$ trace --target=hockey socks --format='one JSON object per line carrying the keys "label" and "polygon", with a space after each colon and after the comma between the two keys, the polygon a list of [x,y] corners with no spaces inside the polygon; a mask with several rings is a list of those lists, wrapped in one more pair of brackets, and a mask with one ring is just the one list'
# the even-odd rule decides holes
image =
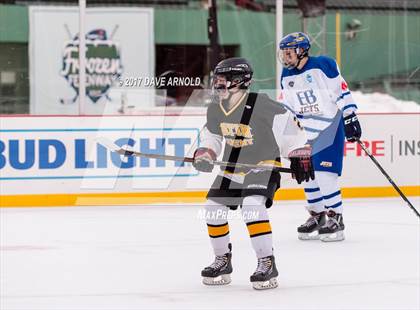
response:
{"label": "hockey socks", "polygon": [[[243,215],[249,234],[251,240],[252,246],[256,254],[257,258],[265,257],[273,255],[273,245],[271,224],[270,223],[267,210],[265,206],[265,197],[261,196],[249,196],[244,198],[242,208]],[[247,215],[253,215],[251,216],[245,216]]]}
{"label": "hockey socks", "polygon": [[[254,288],[260,290],[269,289],[277,287],[277,282],[276,278],[278,274],[274,261],[272,239],[272,232],[265,203],[266,198],[262,196],[248,196],[243,199],[242,210],[242,215],[248,230],[252,245],[258,260],[257,270],[253,274],[250,279]],[[202,270],[201,274],[205,285],[225,285],[231,282],[232,265],[231,261],[232,257],[228,223],[226,218],[220,218],[208,217],[207,222],[208,232],[215,255],[215,259],[213,263]],[[206,212],[212,212],[216,214],[228,214],[220,211],[228,211],[227,207],[208,200],[206,207]]]}

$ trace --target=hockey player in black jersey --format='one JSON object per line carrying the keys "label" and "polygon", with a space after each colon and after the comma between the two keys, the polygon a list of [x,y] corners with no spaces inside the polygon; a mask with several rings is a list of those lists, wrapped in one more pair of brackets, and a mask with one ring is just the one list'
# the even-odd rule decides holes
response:
{"label": "hockey player in black jersey", "polygon": [[[202,172],[211,172],[214,167],[213,162],[221,153],[224,142],[223,161],[275,166],[280,166],[280,156],[288,157],[291,161],[292,176],[300,183],[314,178],[309,147],[305,145],[306,139],[305,133],[292,113],[281,104],[271,100],[267,95],[249,92],[253,71],[249,62],[243,58],[230,58],[220,62],[215,68],[212,87],[217,99],[207,109],[207,122],[200,136],[200,147],[195,151],[193,167]],[[267,210],[272,205],[274,194],[280,186],[280,173],[265,169],[240,169],[236,167],[223,167],[214,181],[207,195],[206,212],[210,214],[218,214],[218,217],[206,217],[209,236],[216,257],[214,262],[202,271],[203,283],[209,285],[229,284],[232,271],[232,257],[228,222],[226,217],[227,211],[241,206],[242,212],[258,262],[256,271],[249,277],[255,289],[277,288],[277,271],[273,254],[272,232]],[[247,218],[246,214],[258,214],[252,218]]]}

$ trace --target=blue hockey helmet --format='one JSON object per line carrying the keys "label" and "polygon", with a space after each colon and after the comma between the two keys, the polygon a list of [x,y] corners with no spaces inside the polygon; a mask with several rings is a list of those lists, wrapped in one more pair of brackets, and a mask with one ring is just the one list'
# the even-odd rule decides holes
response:
{"label": "blue hockey helmet", "polygon": [[302,48],[302,49],[307,51],[309,50],[311,46],[309,38],[305,33],[299,32],[295,32],[287,35],[281,39],[279,46],[280,49],[295,48]]}
{"label": "blue hockey helmet", "polygon": [[308,56],[308,52],[311,46],[309,38],[305,33],[299,32],[295,32],[287,35],[281,39],[279,46],[280,50],[278,55],[281,62],[287,67],[296,67],[298,65],[286,65],[280,54],[282,50],[290,49],[294,49],[299,60],[298,64],[302,58]]}

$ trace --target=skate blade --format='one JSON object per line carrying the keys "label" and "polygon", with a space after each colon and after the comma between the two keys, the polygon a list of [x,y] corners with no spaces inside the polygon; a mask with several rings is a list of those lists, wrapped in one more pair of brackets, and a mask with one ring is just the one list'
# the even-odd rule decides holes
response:
{"label": "skate blade", "polygon": [[213,277],[203,277],[203,284],[208,285],[215,285],[213,286],[222,285],[226,285],[230,283],[231,281],[231,279],[230,274],[225,274],[217,277],[211,278]]}
{"label": "skate blade", "polygon": [[315,231],[311,233],[298,233],[298,239],[301,240],[319,240],[320,238],[318,231]]}
{"label": "skate blade", "polygon": [[331,234],[321,234],[319,238],[321,241],[326,242],[331,242],[342,241],[345,239],[343,231],[339,231]]}
{"label": "skate blade", "polygon": [[257,290],[260,290],[273,289],[279,286],[276,278],[273,278],[267,281],[262,281],[252,282],[253,288]]}

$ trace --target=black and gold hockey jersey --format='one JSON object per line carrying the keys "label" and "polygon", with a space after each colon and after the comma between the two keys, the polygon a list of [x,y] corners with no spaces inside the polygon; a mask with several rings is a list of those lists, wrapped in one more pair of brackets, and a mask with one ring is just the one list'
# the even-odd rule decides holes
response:
{"label": "black and gold hockey jersey", "polygon": [[[303,146],[306,141],[306,135],[293,114],[283,105],[270,99],[266,94],[249,93],[245,92],[237,104],[229,110],[224,106],[222,102],[212,104],[208,107],[207,114],[207,123],[200,137],[200,146],[210,148],[218,155],[221,153],[223,146],[223,139],[225,143],[223,157],[223,161],[256,164],[268,161],[279,161],[280,156],[287,157],[290,151]],[[242,172],[232,168],[227,168],[226,171],[231,172]]]}

